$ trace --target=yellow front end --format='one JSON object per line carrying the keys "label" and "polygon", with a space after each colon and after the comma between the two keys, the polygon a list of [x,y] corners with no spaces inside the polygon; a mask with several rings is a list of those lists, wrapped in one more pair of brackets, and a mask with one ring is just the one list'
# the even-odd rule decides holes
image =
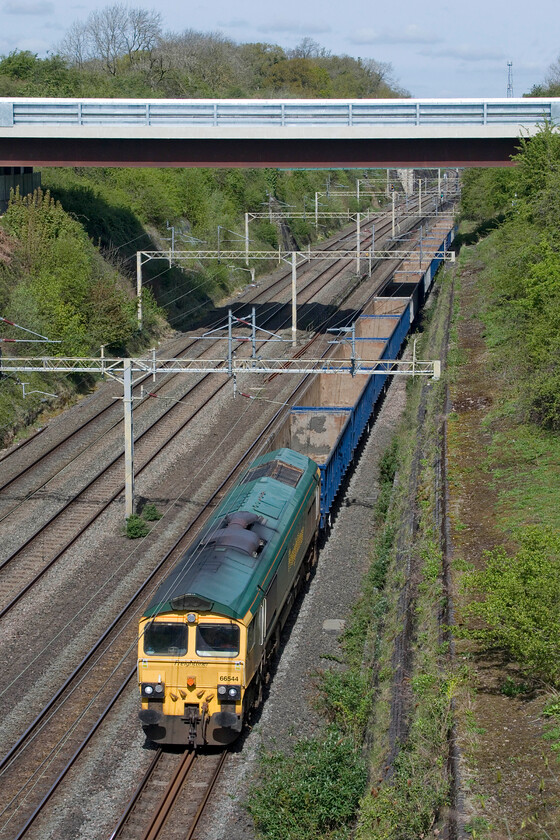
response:
{"label": "yellow front end", "polygon": [[229,743],[237,738],[242,729],[245,681],[246,628],[240,623],[217,616],[176,613],[142,620],[140,624],[138,656],[138,675],[142,707],[140,716],[147,738],[162,744],[217,745]]}

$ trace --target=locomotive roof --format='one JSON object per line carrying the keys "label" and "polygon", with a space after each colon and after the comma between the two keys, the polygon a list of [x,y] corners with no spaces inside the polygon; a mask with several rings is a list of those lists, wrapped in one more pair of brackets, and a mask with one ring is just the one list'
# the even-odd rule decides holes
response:
{"label": "locomotive roof", "polygon": [[294,513],[313,488],[317,466],[312,460],[290,449],[280,449],[260,457],[249,467],[171,573],[159,588],[144,614],[145,617],[180,611],[209,612],[241,620],[249,609],[254,612],[272,579],[277,560],[282,555]]}

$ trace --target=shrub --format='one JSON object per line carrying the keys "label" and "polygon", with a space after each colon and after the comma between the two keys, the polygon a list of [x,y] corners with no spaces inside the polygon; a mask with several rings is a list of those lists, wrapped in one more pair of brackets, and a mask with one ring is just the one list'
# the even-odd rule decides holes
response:
{"label": "shrub", "polygon": [[367,772],[364,760],[350,739],[344,738],[336,728],[330,728],[324,738],[310,738],[296,743],[292,754],[276,753],[263,756],[261,767],[264,777],[260,785],[249,794],[248,808],[260,833],[268,840],[315,840],[348,836],[347,827],[353,819],[367,779]]}
{"label": "shrub", "polygon": [[147,503],[144,507],[141,515],[143,520],[147,522],[152,521],[156,521],[162,518],[162,514],[157,510],[156,505],[152,503]]}
{"label": "shrub", "polygon": [[126,521],[126,534],[127,538],[132,539],[140,538],[146,536],[149,532],[149,527],[142,517],[136,514],[132,514]]}
{"label": "shrub", "polygon": [[337,725],[344,734],[353,738],[357,745],[361,742],[370,715],[373,698],[373,688],[372,675],[370,669],[358,670],[354,667],[344,671],[325,670],[320,673],[320,680],[319,684],[320,692],[318,703],[320,709],[328,720]]}
{"label": "shrub", "polygon": [[560,601],[560,533],[556,530],[533,526],[520,533],[520,550],[511,557],[502,546],[486,554],[486,569],[469,573],[466,577],[466,588],[482,598],[466,606],[465,614],[482,620],[484,627],[475,629],[462,628],[460,635],[479,640],[491,647],[503,649],[526,671],[553,684],[560,684],[560,614],[558,608]]}

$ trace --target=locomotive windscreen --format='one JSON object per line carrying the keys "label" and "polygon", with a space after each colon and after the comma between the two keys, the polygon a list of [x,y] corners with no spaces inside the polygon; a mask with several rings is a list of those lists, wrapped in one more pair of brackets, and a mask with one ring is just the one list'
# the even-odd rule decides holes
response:
{"label": "locomotive windscreen", "polygon": [[200,624],[197,626],[196,639],[196,652],[198,656],[213,656],[234,657],[239,654],[239,644],[240,634],[238,625],[228,624]]}
{"label": "locomotive windscreen", "polygon": [[175,623],[151,622],[146,628],[144,638],[144,650],[147,655],[184,656],[187,651],[187,625]]}

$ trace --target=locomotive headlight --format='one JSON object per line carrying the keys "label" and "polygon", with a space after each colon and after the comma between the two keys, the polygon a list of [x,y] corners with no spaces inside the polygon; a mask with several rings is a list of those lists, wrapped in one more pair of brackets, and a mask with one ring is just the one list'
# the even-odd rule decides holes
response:
{"label": "locomotive headlight", "polygon": [[188,613],[186,617],[187,621],[187,622],[191,624],[196,622],[196,614],[192,613]]}
{"label": "locomotive headlight", "polygon": [[241,688],[239,685],[223,684],[218,684],[217,689],[218,698],[222,703],[224,702],[237,703],[241,698]]}
{"label": "locomotive headlight", "polygon": [[165,686],[161,683],[141,683],[141,693],[143,697],[148,698],[155,700],[163,701],[165,694]]}

